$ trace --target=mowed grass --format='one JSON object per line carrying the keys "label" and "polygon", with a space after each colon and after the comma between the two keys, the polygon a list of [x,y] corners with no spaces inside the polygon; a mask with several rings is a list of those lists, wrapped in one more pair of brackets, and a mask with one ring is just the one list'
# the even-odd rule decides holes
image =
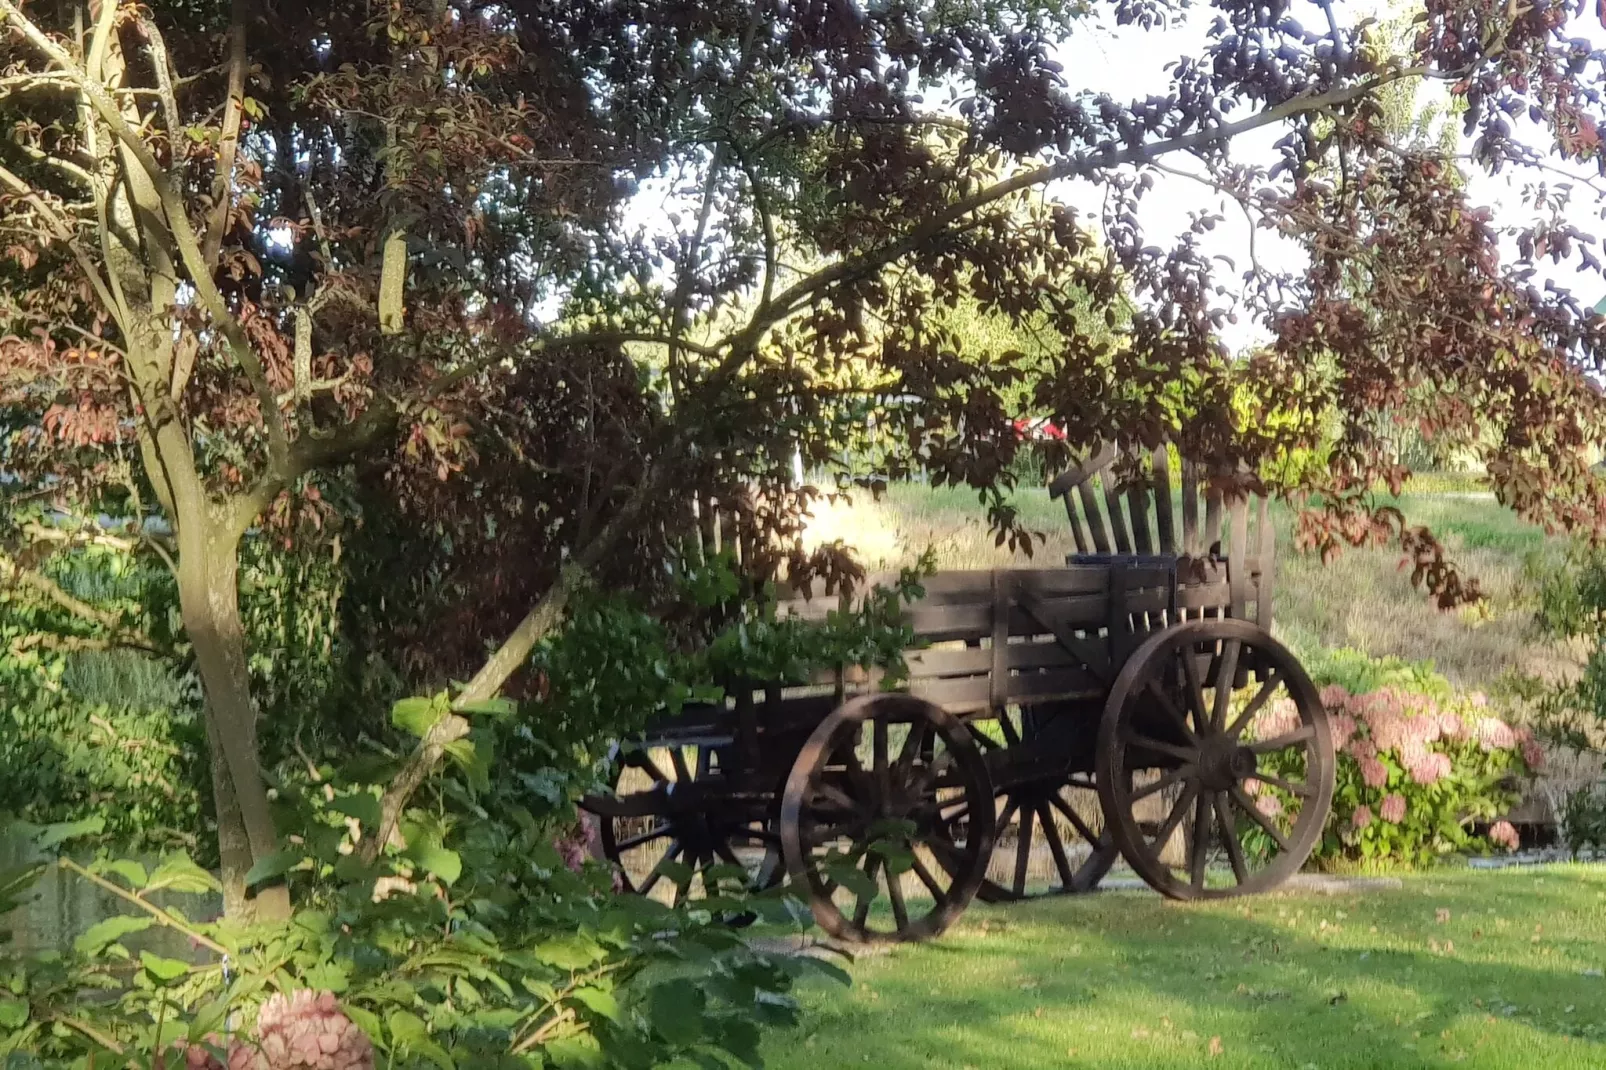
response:
{"label": "mowed grass", "polygon": [[[1525,565],[1537,556],[1558,554],[1562,545],[1485,496],[1459,492],[1403,495],[1396,503],[1411,523],[1429,526],[1448,547],[1452,559],[1490,595],[1483,609],[1442,612],[1411,585],[1398,549],[1348,549],[1329,565],[1294,549],[1291,512],[1274,505],[1278,529],[1278,573],[1274,614],[1277,634],[1301,652],[1352,646],[1371,655],[1433,660],[1441,672],[1462,687],[1492,689],[1511,671],[1554,679],[1571,671],[1577,659],[1538,635],[1532,623],[1532,594],[1525,579]],[[928,547],[935,551],[939,568],[978,568],[1059,564],[1074,549],[1062,507],[1039,488],[1022,489],[1013,499],[1028,527],[1046,536],[1031,557],[996,545],[973,491],[898,483],[877,502],[862,493],[846,504],[819,507],[808,531],[811,540],[839,539],[856,548],[868,568],[893,568],[913,562]]]}
{"label": "mowed grass", "polygon": [[948,934],[934,943],[898,948],[854,965],[852,990],[824,983],[806,988],[801,1026],[768,1034],[763,1053],[771,1070],[872,1067],[882,1070],[1042,1070],[1065,1067],[1144,1070],[1206,1066],[1232,1070],[1381,1070],[1449,1066],[1508,1070],[1606,1065],[1606,867],[1555,866],[1504,871],[1445,871],[1406,878],[1402,890],[1350,895],[1279,895],[1205,904],[1174,904],[1145,892],[1111,892],[998,907],[974,904]]}

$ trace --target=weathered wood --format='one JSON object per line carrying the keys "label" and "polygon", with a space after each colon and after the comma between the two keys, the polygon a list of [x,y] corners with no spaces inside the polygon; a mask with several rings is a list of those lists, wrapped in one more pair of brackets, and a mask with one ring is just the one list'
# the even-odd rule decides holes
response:
{"label": "weathered wood", "polygon": [[[1154,554],[1154,544],[1149,521],[1148,501],[1151,492],[1149,481],[1142,479],[1137,479],[1126,488],[1126,494],[1130,518],[1134,552],[1140,554]],[[1132,452],[1134,459],[1141,464],[1142,454],[1135,446]]]}
{"label": "weathered wood", "polygon": [[1189,556],[1199,556],[1209,545],[1200,543],[1198,507],[1198,490],[1197,467],[1191,462],[1184,459],[1182,463],[1182,496],[1183,530],[1182,553]]}
{"label": "weathered wood", "polygon": [[1013,591],[1013,583],[1007,570],[995,570],[993,574],[992,626],[991,637],[990,708],[1000,711],[1005,699],[1006,684],[1010,676],[1007,656],[1011,631],[1011,606]]}
{"label": "weathered wood", "polygon": [[1090,482],[1084,482],[1077,486],[1076,490],[1081,501],[1095,551],[1099,553],[1109,553],[1112,549],[1110,530],[1106,523],[1095,492]]}
{"label": "weathered wood", "polygon": [[1200,539],[1200,554],[1207,554],[1222,538],[1222,527],[1221,516],[1223,505],[1221,491],[1212,483],[1206,485],[1206,499],[1205,522]]}
{"label": "weathered wood", "polygon": [[1177,546],[1169,472],[1169,451],[1167,446],[1162,445],[1153,451],[1152,464],[1153,489],[1159,548],[1161,553],[1172,554],[1177,553]]}
{"label": "weathered wood", "polygon": [[1079,553],[1088,553],[1093,551],[1093,546],[1081,517],[1076,508],[1075,499],[1068,493],[1064,498],[1064,504],[1072,535],[1074,545]]}
{"label": "weathered wood", "polygon": [[1107,469],[1099,478],[1108,512],[1111,531],[1116,552],[1126,554],[1135,553],[1132,537],[1123,514],[1120,491],[1116,483],[1112,469]]}
{"label": "weathered wood", "polygon": [[1116,457],[1116,448],[1113,443],[1104,442],[1087,460],[1056,477],[1049,485],[1050,498],[1056,498],[1067,495],[1070,491],[1079,487],[1097,474]]}
{"label": "weathered wood", "polygon": [[1258,576],[1256,591],[1256,623],[1269,631],[1273,622],[1273,615],[1275,568],[1275,531],[1271,518],[1267,499],[1263,495],[1258,502],[1259,551],[1257,556]]}
{"label": "weathered wood", "polygon": [[1247,500],[1241,496],[1233,500],[1230,506],[1230,531],[1227,550],[1228,562],[1228,580],[1230,588],[1230,602],[1229,615],[1235,619],[1245,619],[1249,580],[1249,573],[1247,565],[1248,521]]}

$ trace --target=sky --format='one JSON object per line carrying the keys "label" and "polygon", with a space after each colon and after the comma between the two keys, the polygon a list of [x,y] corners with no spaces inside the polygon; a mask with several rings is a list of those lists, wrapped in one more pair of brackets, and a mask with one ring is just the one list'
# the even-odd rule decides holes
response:
{"label": "sky", "polygon": [[[1085,20],[1058,53],[1069,87],[1107,92],[1117,100],[1134,100],[1166,92],[1170,82],[1167,65],[1183,55],[1198,55],[1208,42],[1207,29],[1216,12],[1209,4],[1196,4],[1161,30],[1117,26],[1104,14]],[[1250,263],[1250,225],[1240,208],[1217,192],[1186,178],[1155,172],[1155,189],[1145,197],[1138,214],[1149,244],[1165,246],[1188,229],[1193,212],[1212,209],[1224,219],[1200,240],[1205,253],[1227,257],[1237,268],[1221,270],[1220,280],[1233,281]],[[1522,195],[1523,186],[1536,180],[1558,181],[1558,177],[1524,170],[1491,177],[1467,163],[1470,201],[1491,207],[1496,227],[1515,230],[1534,218]],[[688,200],[676,196],[669,181],[648,181],[627,209],[625,225],[663,234],[671,228],[670,212],[678,212],[685,227],[697,214]],[[1581,275],[1569,265],[1544,262],[1534,284],[1542,288],[1547,280],[1571,290],[1587,307],[1606,297],[1606,277]],[[1337,0],[1334,11],[1343,26],[1368,18],[1391,20],[1421,10],[1420,0]],[[1288,130],[1274,124],[1233,140],[1230,151],[1235,162],[1268,166],[1276,160],[1273,146]],[[1254,253],[1259,264],[1268,271],[1299,270],[1303,256],[1295,243],[1261,229],[1256,233]],[[1096,232],[1102,195],[1100,188],[1084,181],[1056,183],[1046,194],[1077,207]],[[1568,217],[1585,233],[1606,233],[1606,200],[1579,185]],[[1237,352],[1264,339],[1264,331],[1246,314],[1223,331],[1223,342]],[[1606,47],[1606,33],[1589,3],[1572,20],[1567,35],[1588,38],[1598,47]],[[1315,3],[1296,1],[1293,16],[1306,25],[1319,25],[1326,17]],[[1541,151],[1550,145],[1549,135],[1519,123],[1514,135]],[[1199,173],[1204,169],[1180,153],[1165,158],[1168,167]],[[1419,104],[1445,98],[1442,86],[1429,82],[1418,93]],[[1507,259],[1515,259],[1515,247],[1507,243]]]}
{"label": "sky", "polygon": [[[1071,38],[1057,57],[1077,83],[1110,93],[1117,100],[1138,99],[1165,91],[1170,81],[1165,66],[1181,56],[1201,52],[1215,11],[1208,5],[1199,5],[1163,31],[1145,31],[1137,27],[1114,27],[1105,19]],[[1228,256],[1241,272],[1249,261],[1249,224],[1237,204],[1194,181],[1157,172],[1155,187],[1140,207],[1139,218],[1152,244],[1163,245],[1186,230],[1193,212],[1211,208],[1226,218],[1200,242],[1207,253]],[[1533,219],[1533,213],[1523,202],[1522,187],[1536,180],[1565,181],[1554,175],[1541,175],[1525,170],[1492,176],[1467,163],[1469,200],[1491,208],[1496,226],[1515,229]],[[1606,279],[1544,261],[1535,285],[1542,287],[1547,279],[1572,290],[1586,306],[1606,297]],[[1422,5],[1392,0],[1341,1],[1334,6],[1341,25],[1352,25],[1368,17],[1390,20],[1420,10]],[[1287,132],[1287,126],[1270,126],[1234,140],[1230,151],[1235,162],[1268,166],[1276,160],[1272,145]],[[1256,258],[1267,270],[1292,270],[1303,264],[1296,244],[1261,230],[1256,237]],[[1600,196],[1578,185],[1569,218],[1586,233],[1606,233]],[[1049,192],[1097,218],[1101,194],[1096,187],[1080,182],[1060,184]],[[1606,32],[1588,4],[1583,14],[1574,16],[1567,35],[1588,38],[1598,47],[1606,47]],[[1247,316],[1223,332],[1228,347],[1239,350],[1262,339],[1262,331]],[[1296,3],[1294,16],[1307,26],[1319,25],[1325,17],[1316,3]],[[1547,149],[1552,139],[1532,126],[1518,125],[1516,135],[1534,148]],[[1431,82],[1418,93],[1419,104],[1446,99],[1442,86]],[[1204,170],[1181,153],[1166,159],[1167,165],[1199,174]],[[1515,259],[1515,246],[1507,244],[1506,257]]]}

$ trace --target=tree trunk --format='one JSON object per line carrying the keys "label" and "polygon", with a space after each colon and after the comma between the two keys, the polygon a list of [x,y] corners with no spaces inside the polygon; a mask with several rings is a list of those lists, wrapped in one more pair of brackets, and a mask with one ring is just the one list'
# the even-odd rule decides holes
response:
{"label": "tree trunk", "polygon": [[217,816],[226,913],[233,918],[249,914],[260,920],[281,919],[289,914],[288,890],[282,885],[266,889],[251,899],[244,879],[252,865],[276,852],[278,844],[257,749],[257,713],[251,693],[244,636],[238,602],[238,537],[209,517],[185,517],[179,524],[179,592],[186,632],[193,645],[206,699],[206,723]]}

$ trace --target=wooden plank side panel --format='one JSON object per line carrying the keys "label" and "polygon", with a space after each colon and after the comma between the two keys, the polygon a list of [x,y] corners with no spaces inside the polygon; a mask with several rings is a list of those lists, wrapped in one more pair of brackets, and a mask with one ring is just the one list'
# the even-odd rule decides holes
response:
{"label": "wooden plank side panel", "polygon": [[1275,529],[1271,519],[1267,498],[1260,497],[1258,507],[1259,545],[1257,554],[1258,576],[1255,594],[1256,600],[1256,623],[1269,631],[1272,627],[1275,580]]}
{"label": "wooden plank side panel", "polygon": [[1124,515],[1121,502],[1121,495],[1112,471],[1107,469],[1099,476],[1104,500],[1107,507],[1115,552],[1125,554],[1135,553],[1133,540]]}
{"label": "wooden plank side panel", "polygon": [[1089,532],[1096,552],[1103,553],[1112,553],[1111,533],[1102,512],[1099,501],[1090,482],[1085,482],[1076,487],[1089,528]]}
{"label": "wooden plank side panel", "polygon": [[1177,546],[1169,472],[1169,451],[1167,446],[1162,445],[1153,452],[1152,467],[1155,511],[1158,540],[1158,548],[1161,553],[1173,554],[1177,552]]}
{"label": "wooden plank side panel", "polygon": [[1248,504],[1245,498],[1240,497],[1233,500],[1230,507],[1230,531],[1227,550],[1228,562],[1228,580],[1230,587],[1230,616],[1236,619],[1244,619],[1249,588],[1249,576],[1247,564],[1248,522]]}
{"label": "wooden plank side panel", "polygon": [[1093,548],[1088,531],[1076,507],[1076,496],[1068,494],[1064,496],[1064,504],[1074,544],[1078,553],[1088,553],[1093,552]]}
{"label": "wooden plank side panel", "polygon": [[1182,463],[1182,502],[1183,524],[1182,552],[1189,556],[1199,556],[1208,548],[1207,544],[1201,544],[1199,526],[1199,492],[1197,467],[1185,459]]}
{"label": "wooden plank side panel", "polygon": [[[1009,676],[1003,691],[1003,703],[1019,704],[1056,699],[1097,699],[1107,692],[1107,686],[1085,670],[1070,669]],[[983,711],[994,707],[991,680],[985,677],[928,679],[911,681],[910,693],[938,704],[953,713]]]}

